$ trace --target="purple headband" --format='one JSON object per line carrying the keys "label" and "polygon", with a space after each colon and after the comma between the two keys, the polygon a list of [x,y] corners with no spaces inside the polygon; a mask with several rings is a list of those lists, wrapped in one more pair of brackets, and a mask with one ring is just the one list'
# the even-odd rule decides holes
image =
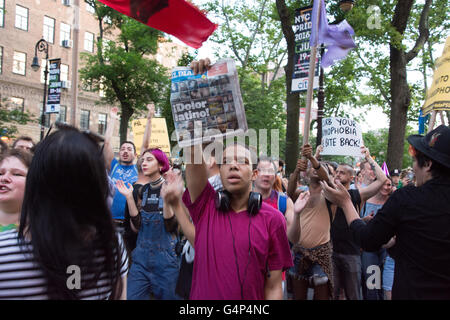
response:
{"label": "purple headband", "polygon": [[146,150],[143,154],[144,154],[147,152],[151,152],[161,166],[162,164],[162,168],[160,170],[162,174],[163,174],[169,170],[170,168],[169,161],[165,153],[161,150],[157,148],[153,148],[155,149],[150,149]]}

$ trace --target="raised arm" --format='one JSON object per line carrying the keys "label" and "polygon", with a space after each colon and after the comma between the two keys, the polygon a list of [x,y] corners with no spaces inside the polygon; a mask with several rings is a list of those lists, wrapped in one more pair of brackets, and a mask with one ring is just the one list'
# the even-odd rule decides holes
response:
{"label": "raised arm", "polygon": [[181,175],[176,173],[170,170],[165,176],[166,180],[162,187],[161,191],[161,195],[164,199],[165,207],[170,207],[171,214],[175,214],[177,220],[180,225],[184,235],[192,245],[195,243],[195,228],[193,224],[189,219],[189,213],[187,209],[182,202],[183,185],[183,181]]}
{"label": "raised arm", "polygon": [[359,189],[362,203],[363,202],[377,194],[380,189],[384,184],[387,179],[385,174],[378,164],[374,161],[370,155],[368,148],[364,147],[361,147],[361,152],[365,157],[374,171],[376,176],[376,180],[366,187]]}
{"label": "raised arm", "polygon": [[112,138],[114,130],[115,122],[116,121],[118,117],[117,116],[118,108],[115,107],[111,108],[111,109],[109,113],[110,117],[110,120],[105,133],[104,137],[103,156],[104,154],[105,165],[108,171],[110,170],[111,163],[114,157],[114,153],[112,147]]}
{"label": "raised arm", "polygon": [[328,183],[330,182],[330,178],[327,171],[320,163],[316,158],[316,157],[312,155],[312,147],[308,144],[307,144],[303,146],[302,151],[302,156],[306,157],[311,163],[313,168],[315,169],[320,180],[326,181]]}
{"label": "raised arm", "polygon": [[206,185],[208,180],[207,169],[203,159],[202,152],[202,147],[200,144],[189,148],[184,148],[184,154],[186,166],[186,172],[185,170],[187,188],[188,188],[192,204],[198,198],[204,189]]}
{"label": "raised arm", "polygon": [[144,133],[141,149],[140,156],[142,156],[143,152],[148,149],[150,142],[152,127],[151,123],[155,112],[155,107],[153,103],[151,103],[147,105],[148,112],[147,117],[147,121]]}
{"label": "raised arm", "polygon": [[307,167],[307,160],[305,159],[299,159],[293,173],[290,175],[288,183],[287,194],[292,200],[294,203],[297,199],[299,194],[300,194],[297,190],[297,182],[299,175],[301,171],[306,171]]}
{"label": "raised arm", "polygon": [[294,205],[292,223],[287,224],[287,235],[290,242],[294,244],[298,243],[300,239],[301,234],[300,217],[301,213],[306,206],[309,199],[310,195],[309,191],[301,193],[297,199]]}

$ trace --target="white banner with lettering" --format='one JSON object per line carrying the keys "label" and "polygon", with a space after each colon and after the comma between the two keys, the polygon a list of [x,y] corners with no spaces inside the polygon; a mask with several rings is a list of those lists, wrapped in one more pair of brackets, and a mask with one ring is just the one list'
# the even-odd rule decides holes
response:
{"label": "white banner with lettering", "polygon": [[324,118],[322,121],[322,141],[323,151],[320,155],[338,155],[358,157],[362,156],[360,149],[363,143],[361,128],[357,122],[351,119],[336,117],[334,118]]}

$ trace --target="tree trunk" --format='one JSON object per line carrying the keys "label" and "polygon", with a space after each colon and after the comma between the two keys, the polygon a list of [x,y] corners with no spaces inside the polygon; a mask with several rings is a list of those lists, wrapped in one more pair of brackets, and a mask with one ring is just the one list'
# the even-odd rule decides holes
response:
{"label": "tree trunk", "polygon": [[276,4],[282,27],[283,33],[287,43],[288,55],[287,60],[287,64],[284,68],[286,77],[286,89],[287,117],[286,140],[285,158],[286,166],[286,174],[288,175],[294,171],[298,157],[299,151],[299,116],[300,112],[299,107],[299,93],[297,92],[291,93],[291,87],[292,77],[294,70],[295,39],[292,27],[292,18],[287,8],[284,0],[276,0]]}
{"label": "tree trunk", "polygon": [[411,96],[410,89],[407,82],[406,73],[406,66],[405,53],[391,46],[390,51],[390,71],[391,81],[390,85],[391,97],[391,107],[387,157],[387,166],[391,169],[402,169],[403,157],[407,119],[407,112],[410,104]]}
{"label": "tree trunk", "polygon": [[129,104],[121,102],[121,109],[120,126],[119,130],[120,140],[120,145],[127,140],[128,124],[131,117],[133,113],[133,110]]}

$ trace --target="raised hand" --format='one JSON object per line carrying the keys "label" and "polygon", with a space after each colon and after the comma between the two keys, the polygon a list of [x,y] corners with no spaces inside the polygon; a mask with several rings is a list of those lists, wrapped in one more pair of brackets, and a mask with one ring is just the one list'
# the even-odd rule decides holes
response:
{"label": "raised hand", "polygon": [[128,199],[131,197],[133,197],[133,188],[131,184],[129,182],[128,184],[128,188],[122,180],[117,180],[116,185],[117,190],[124,196]]}
{"label": "raised hand", "polygon": [[316,149],[315,156],[318,160],[320,156],[321,151],[322,153],[323,151],[323,147],[322,145],[318,145]]}
{"label": "raised hand", "polygon": [[370,153],[368,148],[364,146],[361,146],[360,149],[362,154],[366,159],[370,158]]}
{"label": "raised hand", "polygon": [[191,68],[194,72],[194,74],[201,74],[208,70],[211,66],[211,62],[209,58],[205,58],[207,59],[202,59],[198,61],[193,61],[190,66]]}
{"label": "raised hand", "polygon": [[181,175],[177,172],[175,172],[172,170],[167,171],[164,176],[165,180],[161,189],[161,195],[164,200],[164,202],[170,205],[174,204],[181,199],[183,192],[184,188],[183,181]]}
{"label": "raised hand", "polygon": [[325,196],[329,201],[341,207],[348,201],[352,202],[351,201],[350,195],[345,187],[338,181],[336,183],[333,187],[331,187],[326,183],[322,181],[319,182],[321,186]]}
{"label": "raised hand", "polygon": [[308,160],[306,159],[299,159],[296,166],[297,170],[302,171],[306,171],[308,167]]}
{"label": "raised hand", "polygon": [[305,144],[302,148],[302,156],[306,157],[307,159],[311,159],[312,157],[312,149],[311,145],[307,144]]}
{"label": "raised hand", "polygon": [[116,107],[112,107],[114,108],[111,108],[109,113],[110,117],[110,118],[115,120],[118,119],[118,108]]}
{"label": "raised hand", "polygon": [[294,213],[296,214],[300,214],[303,209],[305,208],[307,203],[308,203],[310,196],[310,192],[308,191],[301,193],[297,199],[294,204]]}
{"label": "raised hand", "polygon": [[150,103],[148,104],[147,105],[148,113],[147,115],[147,119],[152,119],[155,113],[155,107],[154,103]]}

